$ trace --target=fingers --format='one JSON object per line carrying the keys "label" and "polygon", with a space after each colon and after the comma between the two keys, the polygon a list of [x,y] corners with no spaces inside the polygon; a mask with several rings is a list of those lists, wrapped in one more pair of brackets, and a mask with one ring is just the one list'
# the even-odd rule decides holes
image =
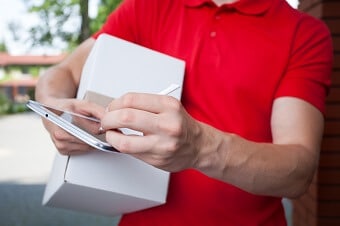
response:
{"label": "fingers", "polygon": [[99,105],[92,102],[84,101],[79,101],[75,107],[74,105],[74,111],[77,113],[82,114],[86,116],[91,116],[99,119],[103,116],[105,112],[105,108],[104,107]]}
{"label": "fingers", "polygon": [[71,135],[65,131],[61,129],[59,129],[54,131],[51,133],[51,137],[54,144],[60,153],[64,155],[72,155],[84,153],[88,152],[93,149],[93,148],[88,145],[77,138]]}
{"label": "fingers", "polygon": [[129,154],[135,157],[156,167],[165,169],[164,166],[168,164],[173,154],[176,150],[177,145],[177,141],[173,139],[163,139],[157,135],[142,136],[130,135],[125,135],[116,131],[107,131],[106,135],[106,139],[111,145],[122,153]]}
{"label": "fingers", "polygon": [[101,125],[105,131],[106,130],[121,128],[127,128],[143,132],[145,134],[155,132],[159,132],[163,128],[165,124],[170,123],[169,120],[174,118],[168,118],[173,117],[180,112],[182,108],[181,102],[172,97],[161,95],[137,93],[128,93],[120,98],[116,99],[109,104],[107,108],[107,111],[101,119]]}
{"label": "fingers", "polygon": [[151,140],[155,138],[155,137],[150,136],[146,137],[134,135],[125,135],[119,132],[120,131],[111,130],[106,132],[106,141],[110,143],[113,147],[122,152],[131,154],[139,152],[144,152],[148,150],[152,150],[152,146],[155,142]]}
{"label": "fingers", "polygon": [[121,128],[128,128],[134,130],[143,132],[145,134],[151,133],[153,131],[158,131],[157,122],[157,115],[153,113],[134,109],[128,108],[126,109],[121,109],[116,111],[112,111],[105,114],[101,120],[101,126],[104,131],[109,130]]}
{"label": "fingers", "polygon": [[83,118],[75,116],[72,116],[72,123],[85,131],[91,134],[97,135],[101,133],[100,132],[101,124],[99,122],[93,121]]}
{"label": "fingers", "polygon": [[115,148],[121,152],[130,155],[158,168],[168,171],[175,172],[187,168],[191,167],[196,159],[194,152],[190,150],[188,144],[181,144],[181,141],[175,138],[171,137],[164,137],[153,134],[154,135],[142,136],[128,136],[115,131],[106,131],[106,138],[109,143]]}
{"label": "fingers", "polygon": [[126,94],[121,97],[114,100],[108,105],[107,110],[107,111],[111,111],[119,109],[128,108],[136,109],[150,112],[155,113],[160,113],[166,109],[170,109],[172,108],[176,110],[177,109],[181,106],[179,101],[173,97],[169,96],[153,94],[139,93],[129,93],[127,94]]}
{"label": "fingers", "polygon": [[[56,125],[52,123],[45,119],[43,119],[44,126],[49,132],[53,142],[60,153],[66,155],[72,155],[84,153],[94,149],[77,138],[68,133]],[[53,106],[59,109],[63,109],[87,116],[98,118],[101,118],[105,112],[105,108],[97,104],[82,100],[70,99],[58,99],[47,104]],[[73,123],[77,124],[79,127],[88,132],[94,134],[99,134],[100,123],[90,121],[90,120],[79,118],[73,117]]]}
{"label": "fingers", "polygon": [[[185,110],[179,101],[172,97],[161,95],[133,93],[129,93],[111,102],[106,112],[101,120],[101,124],[106,133],[106,139],[113,147],[122,152],[133,156],[158,168],[174,172],[183,169],[192,167],[197,159],[198,151],[196,144],[201,132],[200,128]],[[126,135],[117,131],[118,128],[128,128],[142,132],[144,136],[132,135]]]}

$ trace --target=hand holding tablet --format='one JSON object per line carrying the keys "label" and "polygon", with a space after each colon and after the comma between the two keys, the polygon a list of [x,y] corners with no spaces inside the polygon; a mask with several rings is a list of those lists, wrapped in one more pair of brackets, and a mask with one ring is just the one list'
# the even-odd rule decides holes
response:
{"label": "hand holding tablet", "polygon": [[[31,100],[29,100],[26,105],[32,110],[44,118],[52,122],[60,127],[72,135],[91,146],[99,150],[106,152],[119,152],[119,151],[106,142],[103,135],[104,134],[100,135],[100,129],[101,127],[99,119],[91,117],[77,113],[57,108],[50,106]],[[162,95],[167,95],[178,89],[180,86],[176,84],[171,84],[171,85],[157,94]]]}

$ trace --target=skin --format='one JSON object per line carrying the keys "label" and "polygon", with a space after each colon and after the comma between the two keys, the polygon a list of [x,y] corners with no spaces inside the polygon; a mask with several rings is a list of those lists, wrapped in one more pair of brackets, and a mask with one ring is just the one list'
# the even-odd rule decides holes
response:
{"label": "skin", "polygon": [[[159,168],[172,172],[193,168],[211,177],[236,186],[254,194],[294,198],[304,193],[310,184],[318,164],[321,140],[323,131],[324,121],[323,115],[314,107],[303,100],[291,97],[282,97],[275,100],[272,108],[271,127],[273,139],[273,143],[258,143],[247,140],[235,134],[221,131],[208,125],[195,120],[188,114],[180,102],[173,97],[153,94],[129,93],[115,100],[105,109],[93,103],[74,99],[79,84],[82,67],[94,43],[94,39],[90,38],[78,47],[68,58],[58,65],[52,67],[40,78],[36,88],[36,99],[41,102],[75,111],[99,118],[106,135],[107,141],[114,147],[124,153],[129,154]],[[67,155],[80,154],[92,149],[50,122],[44,121],[44,125],[49,132],[54,143],[60,153]],[[119,132],[118,128],[129,128],[143,132],[145,136],[125,135]],[[217,5],[227,1],[215,1]]]}

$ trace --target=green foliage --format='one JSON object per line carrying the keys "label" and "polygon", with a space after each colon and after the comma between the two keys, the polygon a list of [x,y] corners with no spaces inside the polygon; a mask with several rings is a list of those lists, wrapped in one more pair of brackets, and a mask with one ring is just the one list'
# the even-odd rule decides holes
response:
{"label": "green foliage", "polygon": [[[40,23],[32,26],[29,30],[30,34],[29,42],[31,43],[32,47],[39,46],[53,47],[60,46],[60,43],[67,43],[66,49],[71,50],[80,44],[83,40],[87,39],[90,35],[99,29],[105,21],[107,17],[117,6],[122,0],[100,0],[99,3],[97,17],[95,18],[89,18],[88,12],[89,0],[43,0],[38,3],[34,0],[23,0],[27,6],[30,13],[38,15]],[[13,37],[17,36],[18,30],[14,23],[12,23],[12,29]]]}
{"label": "green foliage", "polygon": [[41,23],[31,27],[29,30],[30,34],[30,40],[33,46],[49,46],[47,47],[55,46],[57,41],[69,43],[77,42],[79,34],[79,28],[76,26],[72,26],[71,23],[74,23],[77,18],[79,14],[79,5],[80,0],[55,0],[43,1],[39,4],[34,4],[32,0],[27,2],[29,12],[37,14],[40,19]]}
{"label": "green foliage", "polygon": [[11,101],[5,94],[1,93],[0,94],[0,115],[4,115],[11,114],[20,113],[29,111],[29,109],[26,105],[25,103],[19,103]]}
{"label": "green foliage", "polygon": [[97,17],[91,20],[90,26],[91,32],[92,33],[93,33],[100,29],[104,22],[105,22],[108,15],[123,1],[121,0],[100,0],[100,2],[98,8]]}
{"label": "green foliage", "polygon": [[33,67],[29,67],[28,71],[29,69],[28,73],[34,77],[38,77],[40,72],[40,68],[42,67],[35,66],[31,66]]}
{"label": "green foliage", "polygon": [[7,114],[14,114],[18,113],[27,112],[29,110],[25,103],[12,103],[11,102],[10,107],[7,112]]}
{"label": "green foliage", "polygon": [[5,94],[1,93],[0,94],[0,115],[6,114],[10,108],[10,104],[11,105],[9,100]]}
{"label": "green foliage", "polygon": [[0,42],[0,52],[8,52],[7,46],[6,45],[4,42]]}

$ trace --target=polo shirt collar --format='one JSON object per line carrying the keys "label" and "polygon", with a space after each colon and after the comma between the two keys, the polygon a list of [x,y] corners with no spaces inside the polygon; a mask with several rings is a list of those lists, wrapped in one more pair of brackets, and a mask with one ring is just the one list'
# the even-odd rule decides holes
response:
{"label": "polo shirt collar", "polygon": [[[229,4],[225,4],[227,8],[233,8],[238,11],[244,14],[255,15],[263,14],[264,13],[269,9],[272,4],[274,0],[240,0],[236,2]],[[206,4],[210,5],[215,4],[210,0],[184,0],[185,4],[189,7],[198,7],[202,6]]]}

